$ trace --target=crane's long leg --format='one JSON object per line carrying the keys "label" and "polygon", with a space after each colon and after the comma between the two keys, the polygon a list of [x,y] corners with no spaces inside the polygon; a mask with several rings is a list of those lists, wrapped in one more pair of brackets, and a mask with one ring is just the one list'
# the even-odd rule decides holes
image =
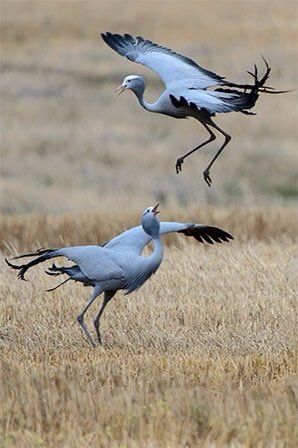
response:
{"label": "crane's long leg", "polygon": [[99,344],[101,345],[102,344],[100,330],[99,332],[99,327],[101,315],[102,315],[105,308],[108,303],[113,297],[115,295],[116,291],[108,291],[104,293],[104,299],[99,311],[94,320],[94,325],[96,332]]}
{"label": "crane's long leg", "polygon": [[95,349],[96,345],[88,330],[86,325],[84,321],[84,315],[98,295],[101,294],[102,290],[98,289],[100,288],[95,287],[91,297],[88,301],[85,307],[78,317],[77,316],[77,320],[85,334],[88,340]]}
{"label": "crane's long leg", "polygon": [[225,132],[225,131],[220,128],[210,119],[208,123],[209,126],[211,126],[223,135],[224,135],[225,139],[224,143],[222,145],[203,173],[204,179],[209,187],[211,186],[212,182],[210,175],[210,169],[218,157],[226,146],[230,141],[231,140],[231,136]]}
{"label": "crane's long leg", "polygon": [[185,159],[186,158],[193,153],[209,143],[215,140],[216,139],[216,135],[213,132],[205,123],[201,122],[202,124],[206,129],[210,135],[209,139],[201,144],[182,156],[183,157],[179,157],[176,162],[176,172],[177,174],[182,171],[182,165]]}

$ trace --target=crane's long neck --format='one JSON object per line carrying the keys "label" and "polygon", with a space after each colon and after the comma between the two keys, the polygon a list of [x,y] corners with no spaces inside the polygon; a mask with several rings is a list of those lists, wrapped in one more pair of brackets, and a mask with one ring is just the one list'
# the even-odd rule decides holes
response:
{"label": "crane's long neck", "polygon": [[148,263],[149,261],[153,273],[157,270],[160,265],[161,262],[163,257],[163,244],[159,234],[158,236],[152,238],[154,249],[152,253],[148,258]]}
{"label": "crane's long neck", "polygon": [[140,91],[139,90],[135,91],[133,91],[135,94],[138,100],[140,105],[146,110],[152,112],[157,112],[155,103],[151,104],[147,102],[144,98],[144,93],[145,87],[144,90]]}

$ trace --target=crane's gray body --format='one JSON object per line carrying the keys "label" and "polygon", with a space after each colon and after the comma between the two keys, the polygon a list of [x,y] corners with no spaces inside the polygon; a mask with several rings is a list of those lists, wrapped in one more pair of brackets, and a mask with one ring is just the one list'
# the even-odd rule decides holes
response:
{"label": "crane's gray body", "polygon": [[67,258],[76,264],[77,268],[76,272],[66,272],[73,280],[81,282],[85,284],[92,284],[98,287],[103,291],[125,290],[130,293],[141,287],[146,280],[157,270],[161,262],[161,259],[152,259],[152,256],[142,256],[132,251],[127,251],[94,245],[92,246],[79,246],[64,248],[52,252],[50,258],[53,258],[62,256]]}
{"label": "crane's gray body", "polygon": [[[67,247],[52,251],[48,258],[65,257],[76,264],[76,269],[65,272],[72,279],[88,285],[91,284],[96,285],[105,291],[111,291],[124,289],[128,294],[139,288],[145,283],[158,268],[163,258],[154,259],[152,255],[146,256],[141,255],[146,245],[152,241],[152,237],[144,231],[143,226],[138,226],[124,232],[101,246],[96,245]],[[160,222],[160,235],[176,232],[196,226],[192,223]]]}

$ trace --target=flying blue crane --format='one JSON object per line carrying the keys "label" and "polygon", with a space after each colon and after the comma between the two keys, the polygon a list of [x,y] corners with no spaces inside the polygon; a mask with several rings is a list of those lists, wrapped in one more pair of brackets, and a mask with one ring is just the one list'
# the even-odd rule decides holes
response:
{"label": "flying blue crane", "polygon": [[[208,244],[227,242],[233,238],[230,234],[219,228],[193,223],[167,222],[160,222],[157,218],[159,203],[155,206],[147,208],[143,213],[140,226],[132,228],[122,233],[101,246],[96,245],[65,247],[58,249],[45,249],[13,258],[13,260],[28,257],[35,257],[32,261],[22,265],[16,265],[6,260],[9,267],[18,271],[18,278],[25,280],[24,276],[28,269],[46,261],[58,257],[64,257],[73,262],[71,267],[59,267],[54,264],[45,273],[54,276],[65,274],[69,277],[59,285],[47,291],[53,291],[70,280],[83,283],[84,285],[93,287],[92,295],[77,319],[90,344],[95,348],[95,343],[84,321],[84,315],[94,301],[100,294],[104,293],[104,298],[101,306],[94,320],[94,326],[99,344],[101,344],[101,337],[99,326],[102,314],[107,304],[114,296],[118,290],[123,290],[128,294],[140,288],[158,269],[163,259],[163,244],[160,237],[166,234],[176,232],[181,233],[189,237],[193,237],[201,243],[207,242]],[[142,251],[151,240],[155,250],[148,256],[143,256]]]}
{"label": "flying blue crane", "polygon": [[253,72],[248,72],[253,78],[253,84],[239,84],[226,81],[224,77],[218,75],[202,67],[189,58],[181,55],[165,47],[140,37],[134,37],[128,34],[121,35],[108,32],[101,35],[106,44],[121,55],[134,62],[142,64],[150,68],[158,74],[165,85],[165,89],[155,103],[151,104],[144,99],[145,83],[143,77],[136,75],[127,75],[117,90],[119,95],[126,90],[132,90],[143,108],[151,112],[164,114],[176,118],[182,118],[193,117],[203,125],[210,136],[207,140],[177,159],[176,164],[176,170],[177,174],[182,171],[182,165],[187,157],[216,139],[215,130],[224,136],[224,141],[215,155],[202,174],[207,184],[211,186],[210,168],[232,138],[214,122],[213,118],[217,113],[240,112],[247,115],[256,115],[248,109],[252,109],[261,93],[284,93],[288,91],[277,91],[265,84],[269,77],[271,69],[263,57],[266,68],[265,74],[259,79],[257,66],[255,64]]}

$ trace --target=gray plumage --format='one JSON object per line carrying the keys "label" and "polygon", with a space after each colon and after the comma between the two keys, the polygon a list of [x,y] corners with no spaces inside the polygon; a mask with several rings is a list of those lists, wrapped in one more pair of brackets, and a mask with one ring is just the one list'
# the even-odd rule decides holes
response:
{"label": "gray plumage", "polygon": [[128,89],[132,90],[137,97],[141,106],[148,111],[167,115],[176,118],[193,117],[201,123],[209,134],[209,139],[185,154],[176,161],[176,173],[182,172],[182,165],[185,159],[199,149],[216,139],[216,135],[212,129],[216,130],[224,136],[224,142],[203,173],[206,183],[211,186],[210,170],[215,161],[231,139],[230,135],[214,123],[213,117],[218,113],[240,112],[250,116],[255,114],[248,111],[254,107],[260,93],[282,93],[286,91],[277,91],[265,85],[271,70],[264,58],[266,69],[265,75],[259,79],[257,67],[254,68],[254,72],[248,72],[253,78],[254,84],[240,84],[229,82],[223,77],[202,67],[190,59],[164,47],[138,36],[136,38],[128,34],[121,35],[107,32],[101,35],[106,44],[121,55],[134,62],[142,64],[150,68],[157,73],[165,84],[165,89],[156,102],[151,104],[144,100],[145,82],[141,76],[133,75],[125,77],[121,86],[117,89],[119,94]]}
{"label": "gray plumage", "polygon": [[[175,232],[182,233],[189,237],[193,237],[201,243],[206,242],[210,244],[223,241],[227,242],[233,238],[230,234],[219,228],[191,223],[167,222],[159,222],[156,216],[158,212],[158,203],[155,207],[151,207],[145,210],[142,216],[141,225],[126,231],[100,246],[96,245],[64,247],[57,249],[45,249],[13,258],[18,259],[29,257],[35,257],[30,262],[20,265],[16,265],[7,260],[6,261],[10,268],[18,270],[18,277],[23,280],[28,269],[45,261],[58,257],[64,257],[73,262],[74,266],[64,267],[59,267],[54,264],[45,272],[52,276],[65,275],[69,276],[61,285],[70,280],[83,283],[84,285],[93,287],[93,292],[87,304],[78,317],[78,321],[90,343],[96,346],[84,322],[84,314],[98,296],[104,292],[104,299],[101,307],[94,321],[94,325],[99,343],[101,343],[101,336],[99,330],[100,318],[105,307],[118,290],[124,290],[126,294],[130,293],[140,288],[158,269],[163,257],[163,246],[160,236]],[[142,252],[146,245],[153,240],[154,250],[149,256],[142,256]],[[60,285],[50,289],[50,292],[60,286]]]}

